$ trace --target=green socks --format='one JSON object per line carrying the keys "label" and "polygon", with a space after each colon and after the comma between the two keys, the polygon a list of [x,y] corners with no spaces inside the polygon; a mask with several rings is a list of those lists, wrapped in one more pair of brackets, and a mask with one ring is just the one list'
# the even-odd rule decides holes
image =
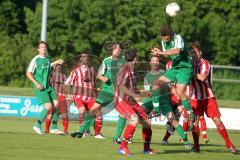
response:
{"label": "green socks", "polygon": [[120,115],[119,117],[118,124],[116,130],[116,132],[114,138],[115,139],[121,138],[120,137],[125,126],[126,120],[126,119],[121,117]]}
{"label": "green socks", "polygon": [[161,91],[159,90],[152,90],[151,92],[152,96],[151,94],[151,99],[153,102],[154,103],[159,103],[159,97],[161,93]]}
{"label": "green socks", "polygon": [[48,110],[44,109],[46,108],[44,107],[40,114],[40,116],[37,123],[34,125],[39,128],[40,128],[42,123],[43,123],[46,118],[48,114]]}
{"label": "green socks", "polygon": [[152,90],[151,94],[152,93],[151,99],[152,101],[154,114],[157,114],[158,113],[160,109],[159,108],[159,99],[161,92],[160,90]]}
{"label": "green socks", "polygon": [[185,141],[187,140],[187,138],[185,134],[181,125],[179,125],[175,128],[177,132],[181,138],[182,139]]}
{"label": "green socks", "polygon": [[92,119],[91,123],[89,123],[91,124],[87,126],[86,131],[88,133],[90,133],[90,127],[92,127],[95,131],[95,119]]}
{"label": "green socks", "polygon": [[57,129],[57,124],[59,116],[59,111],[56,109],[55,108],[52,116],[52,123],[51,128],[53,129]]}
{"label": "green socks", "polygon": [[81,126],[79,130],[79,131],[82,135],[90,125],[93,119],[93,118],[90,114],[86,114]]}
{"label": "green socks", "polygon": [[185,100],[182,100],[182,104],[184,107],[184,109],[185,107],[187,111],[193,110],[191,108],[191,107],[190,103],[187,97]]}

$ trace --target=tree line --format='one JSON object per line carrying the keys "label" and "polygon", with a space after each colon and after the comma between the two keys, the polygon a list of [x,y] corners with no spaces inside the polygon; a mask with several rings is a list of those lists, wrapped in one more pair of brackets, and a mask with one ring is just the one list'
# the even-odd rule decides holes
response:
{"label": "tree line", "polygon": [[[240,65],[240,11],[239,13],[240,4],[239,0],[225,0],[219,1],[197,0],[192,1],[188,0],[175,0],[181,7],[181,12],[175,17],[170,17],[165,14],[165,6],[172,1],[166,0],[113,0],[109,1],[105,0],[48,0],[48,8],[47,42],[49,45],[49,53],[52,59],[60,58],[64,59],[75,56],[82,50],[89,50],[94,54],[102,58],[108,56],[103,46],[109,41],[129,41],[133,42],[133,46],[137,51],[141,60],[145,59],[149,53],[149,48],[156,46],[160,46],[160,41],[159,30],[162,25],[168,24],[172,26],[175,32],[180,34],[188,44],[196,40],[202,44],[203,56],[209,60],[212,64],[231,65]],[[29,86],[30,82],[26,80],[25,72],[30,60],[37,54],[36,45],[40,40],[41,24],[42,0],[0,0],[0,81],[0,85],[19,86]]]}

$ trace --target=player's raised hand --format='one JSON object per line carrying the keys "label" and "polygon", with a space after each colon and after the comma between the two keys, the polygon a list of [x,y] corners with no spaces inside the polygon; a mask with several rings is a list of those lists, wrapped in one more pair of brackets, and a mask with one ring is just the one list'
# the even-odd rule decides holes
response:
{"label": "player's raised hand", "polygon": [[60,65],[64,63],[64,60],[60,59],[58,59],[57,62],[57,64],[61,64]]}
{"label": "player's raised hand", "polygon": [[140,95],[144,97],[151,97],[151,92],[149,91],[144,90],[140,90]]}
{"label": "player's raised hand", "polygon": [[133,94],[132,97],[137,101],[141,100],[141,96],[138,94]]}
{"label": "player's raised hand", "polygon": [[156,56],[160,56],[159,55],[161,51],[161,49],[155,47],[150,49],[152,55]]}
{"label": "player's raised hand", "polygon": [[106,83],[108,80],[108,78],[107,77],[103,77],[101,78],[102,82]]}

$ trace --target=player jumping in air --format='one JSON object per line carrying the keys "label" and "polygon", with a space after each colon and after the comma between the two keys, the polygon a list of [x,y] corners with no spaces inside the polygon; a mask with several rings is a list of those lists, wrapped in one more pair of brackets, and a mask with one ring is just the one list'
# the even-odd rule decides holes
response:
{"label": "player jumping in air", "polygon": [[[162,55],[165,56],[169,56],[172,60],[172,68],[164,73],[164,75],[154,82],[153,87],[152,95],[155,96],[159,95],[160,90],[159,89],[161,85],[171,82],[172,83],[176,82],[176,90],[177,94],[180,99],[182,104],[186,109],[188,112],[190,120],[190,125],[192,129],[194,118],[194,117],[188,97],[185,95],[185,91],[187,86],[190,82],[192,77],[192,60],[188,53],[187,49],[181,36],[174,33],[171,28],[170,26],[165,26],[160,29],[160,33],[162,40],[162,51],[158,48],[152,48],[151,51],[153,55],[158,56]],[[155,101],[158,102],[157,98]]]}
{"label": "player jumping in air", "polygon": [[117,110],[121,116],[125,118],[129,122],[125,130],[121,144],[118,153],[121,154],[129,156],[131,153],[128,148],[128,142],[134,133],[135,130],[138,123],[142,123],[142,135],[144,143],[144,146],[143,153],[148,154],[152,154],[156,153],[150,148],[151,139],[152,135],[151,124],[149,119],[143,108],[137,103],[137,100],[140,100],[140,95],[146,95],[150,93],[144,90],[140,92],[137,88],[135,72],[134,73],[134,68],[137,62],[137,56],[135,51],[126,51],[125,54],[125,58],[127,62],[127,64],[119,71],[115,85],[114,94],[114,104]]}
{"label": "player jumping in air", "polygon": [[[167,118],[170,123],[176,130],[179,135],[184,141],[184,145],[187,147],[191,147],[190,143],[189,143],[185,134],[182,128],[182,127],[177,121],[174,115],[173,111],[173,107],[171,104],[169,96],[169,86],[166,84],[160,87],[161,92],[160,95],[156,96],[157,97],[146,98],[142,106],[146,111],[148,114],[153,110],[154,114],[160,113],[167,116]],[[159,69],[159,57],[153,56],[150,61],[151,69],[144,78],[144,86],[145,90],[150,91],[151,89],[152,83],[157,79],[164,74],[164,71]],[[158,99],[158,102],[154,101],[151,99]]]}
{"label": "player jumping in air", "polygon": [[[176,114],[175,114],[178,119],[181,115],[180,116],[181,112],[184,118],[183,121],[183,129],[186,135],[187,135],[188,129],[188,115],[186,111],[182,106],[178,96],[176,94],[176,85],[174,84],[172,84],[171,91],[170,90],[170,95],[171,103]],[[208,137],[207,139],[206,126],[206,122],[203,115],[199,119],[200,127],[202,132],[202,136],[205,143],[207,144],[209,141]],[[168,130],[166,132],[162,141],[162,144],[168,144],[168,139],[174,132],[174,128],[171,126],[173,125],[166,125],[168,126]],[[166,70],[167,70],[171,69],[172,65],[172,61],[168,61],[168,62],[166,65]],[[189,94],[189,86],[188,86],[186,92],[187,97]],[[181,144],[182,143],[184,142],[183,139],[180,139]],[[168,124],[170,122],[166,123]],[[190,102],[191,104],[191,101]]]}
{"label": "player jumping in air", "polygon": [[[51,65],[52,66],[56,64],[62,64],[63,60],[60,59],[52,63],[50,63],[50,59],[47,55],[47,43],[43,41],[40,41],[38,45],[38,55],[34,57],[31,61],[29,66],[27,70],[26,77],[27,75],[28,79],[34,83],[34,92],[35,92],[38,103],[43,105],[44,106],[42,111],[41,112],[37,122],[33,127],[33,129],[36,133],[41,134],[43,133],[41,127],[41,125],[44,121],[45,120],[49,110],[52,108],[55,108],[55,111],[58,109],[58,104],[56,91],[50,86],[49,81],[49,77],[51,69]],[[58,118],[58,113],[57,115],[54,111],[53,116],[53,121],[57,122]],[[58,128],[51,128],[54,129],[56,133],[57,131],[58,133]]]}
{"label": "player jumping in air", "polygon": [[[231,152],[235,154],[238,152],[234,145],[231,142],[228,136],[228,134],[224,125],[220,118],[221,115],[215,98],[213,90],[212,89],[210,72],[211,74],[211,67],[210,63],[206,60],[202,58],[202,53],[200,45],[197,41],[192,44],[193,51],[192,51],[194,63],[194,71],[193,78],[190,84],[189,95],[191,99],[191,104],[195,115],[198,116],[203,116],[205,112],[208,117],[212,119],[215,124],[220,135],[221,135],[225,142],[227,148],[229,148]],[[192,149],[193,152],[198,152],[200,151],[199,140],[199,136],[200,134],[199,129],[197,121],[193,131],[192,132],[193,135],[194,145]]]}

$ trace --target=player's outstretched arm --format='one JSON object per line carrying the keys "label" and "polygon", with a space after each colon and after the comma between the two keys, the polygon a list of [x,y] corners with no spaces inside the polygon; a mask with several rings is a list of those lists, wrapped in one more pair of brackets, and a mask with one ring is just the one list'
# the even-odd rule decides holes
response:
{"label": "player's outstretched arm", "polygon": [[138,101],[139,100],[141,99],[140,95],[135,93],[131,90],[126,87],[127,86],[121,85],[119,87],[120,91],[124,92],[123,93],[133,97],[134,99]]}
{"label": "player's outstretched arm", "polygon": [[108,78],[101,75],[97,75],[97,79],[98,79],[105,83],[108,81]]}
{"label": "player's outstretched arm", "polygon": [[51,63],[51,67],[57,64],[61,64],[60,65],[64,63],[65,62],[61,59],[59,59]]}
{"label": "player's outstretched arm", "polygon": [[208,75],[204,73],[200,74],[195,74],[192,76],[196,79],[197,79],[201,81],[205,81],[205,79],[206,79]]}
{"label": "player's outstretched arm", "polygon": [[146,90],[139,90],[141,97],[151,97],[151,92]]}
{"label": "player's outstretched arm", "polygon": [[152,48],[151,50],[151,54],[155,56],[161,56],[159,55],[167,56],[180,54],[182,50],[181,48],[172,49],[167,51],[162,51],[158,48]]}

